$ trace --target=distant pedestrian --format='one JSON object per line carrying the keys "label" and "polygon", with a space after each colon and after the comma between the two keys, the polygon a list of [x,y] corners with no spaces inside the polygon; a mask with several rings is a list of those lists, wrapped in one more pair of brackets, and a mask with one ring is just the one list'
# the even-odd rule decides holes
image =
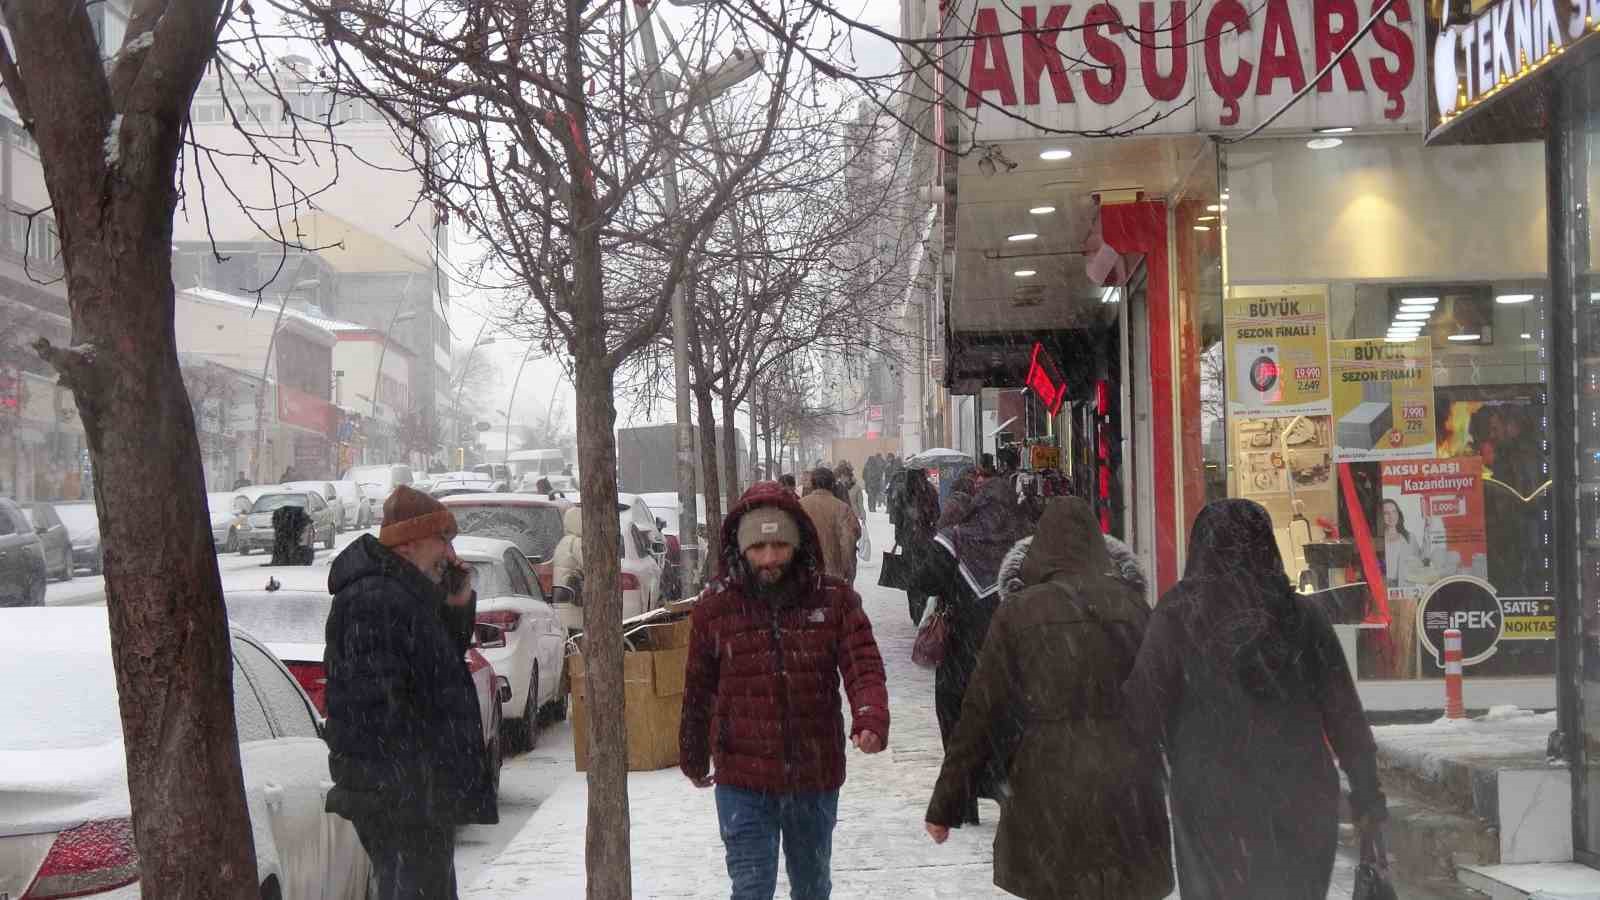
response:
{"label": "distant pedestrian", "polygon": [[454,832],[460,824],[496,824],[498,815],[475,686],[464,657],[471,643],[477,601],[469,575],[451,546],[458,529],[453,514],[436,500],[403,484],[386,500],[380,534],[360,536],[334,560],[328,584],[335,594],[326,629],[327,709],[326,740],[333,786],[327,793],[326,810],[350,819],[373,865],[378,898],[385,900],[455,900]]}
{"label": "distant pedestrian", "polygon": [[1378,782],[1374,740],[1337,637],[1324,613],[1298,596],[1285,573],[1270,515],[1251,500],[1217,500],[1200,511],[1193,526],[1184,578],[1156,605],[1132,676],[1125,686],[1122,709],[1149,738],[1163,746],[1171,771],[1170,797],[1180,893],[1184,900],[1326,897],[1338,840],[1340,781],[1333,762],[1335,754],[1351,785],[1350,807],[1359,831],[1368,835],[1386,816],[1386,803]]}
{"label": "distant pedestrian", "polygon": [[573,595],[573,602],[581,602],[584,559],[582,543],[582,508],[574,506],[567,509],[563,514],[563,535],[552,550],[552,586],[569,589]]}
{"label": "distant pedestrian", "polygon": [[793,494],[770,481],[749,489],[723,522],[719,574],[693,608],[679,739],[681,771],[699,788],[714,787],[733,900],[771,900],[775,895],[781,843],[793,899],[828,900],[831,893],[831,851],[840,789],[845,779],[845,734],[839,694],[841,679],[849,701],[851,743],[863,753],[879,753],[888,743],[889,715],[884,666],[859,596],[848,585],[825,574],[819,534]]}
{"label": "distant pedestrian", "polygon": [[238,491],[250,486],[253,484],[252,480],[247,476],[245,472],[240,471],[237,476],[233,484],[233,490]]}
{"label": "distant pedestrian", "polygon": [[875,453],[866,460],[863,466],[862,476],[866,492],[868,509],[872,512],[877,512],[882,499],[881,495],[884,485],[884,477],[886,473],[886,464],[884,459],[879,453]]}
{"label": "distant pedestrian", "polygon": [[866,513],[865,494],[863,487],[855,477],[852,464],[847,461],[841,461],[835,468],[836,486],[835,495],[848,504],[859,520],[864,522]]}
{"label": "distant pedestrian", "polygon": [[812,521],[820,538],[824,565],[827,574],[853,584],[856,567],[856,545],[861,533],[860,523],[850,506],[839,500],[834,493],[836,482],[834,472],[824,467],[819,467],[811,474],[811,488],[800,501],[802,508]]}
{"label": "distant pedestrian", "polygon": [[[923,568],[927,556],[933,549],[932,542],[937,530],[940,509],[936,491],[928,481],[924,469],[909,469],[904,472],[902,488],[898,491],[895,504],[889,508],[890,521],[894,528],[896,546],[914,571]],[[907,589],[908,607],[912,624],[921,623],[929,595],[913,586]]]}
{"label": "distant pedestrian", "polygon": [[799,497],[799,493],[794,475],[789,473],[784,473],[779,475],[777,481],[781,485],[797,498]]}
{"label": "distant pedestrian", "polygon": [[961,823],[975,776],[995,760],[1007,765],[1009,787],[1002,799],[993,857],[994,885],[1014,895],[1041,900],[1161,900],[1173,891],[1172,860],[1160,751],[1140,740],[1123,711],[1120,686],[1132,671],[1151,609],[1112,570],[1112,563],[1091,509],[1079,499],[1052,500],[1019,567],[1020,590],[1008,590],[992,621],[925,817],[928,834],[941,845]]}
{"label": "distant pedestrian", "polygon": [[[999,576],[1002,559],[1015,543],[1033,532],[1032,524],[1018,508],[1013,494],[1003,482],[993,481],[981,488],[968,505],[960,502],[954,494],[941,515],[941,525],[932,550],[917,571],[914,584],[919,592],[940,598],[937,614],[946,618],[949,642],[935,673],[935,709],[942,738],[947,751],[961,714],[963,700],[999,600]],[[992,759],[987,766],[973,773],[973,785],[964,794],[963,820],[971,825],[978,822],[977,798],[999,799],[999,784],[1005,779],[1002,763]]]}

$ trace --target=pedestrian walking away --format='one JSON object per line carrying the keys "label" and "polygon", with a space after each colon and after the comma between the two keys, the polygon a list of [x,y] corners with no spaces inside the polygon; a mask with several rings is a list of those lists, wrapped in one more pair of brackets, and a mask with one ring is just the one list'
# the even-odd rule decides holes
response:
{"label": "pedestrian walking away", "polygon": [[750,488],[724,520],[718,575],[694,607],[679,739],[682,772],[699,788],[715,787],[719,823],[734,900],[770,900],[775,894],[781,843],[793,900],[827,900],[831,892],[831,848],[840,791],[846,776],[844,723],[840,713],[839,685],[842,677],[851,715],[850,742],[863,753],[877,753],[888,744],[889,714],[884,667],[859,595],[846,583],[825,573],[820,536],[798,500],[780,485],[765,481]]}
{"label": "pedestrian walking away", "polygon": [[1285,574],[1269,513],[1249,500],[1219,500],[1202,509],[1193,526],[1184,578],[1157,604],[1125,693],[1125,709],[1141,732],[1164,748],[1171,773],[1170,798],[1180,895],[1186,900],[1272,900],[1326,897],[1336,852],[1340,783],[1333,755],[1349,779],[1351,812],[1365,837],[1386,818],[1386,803],[1378,783],[1374,740],[1334,630],[1323,612],[1297,595]]}
{"label": "pedestrian walking away", "polygon": [[453,514],[436,500],[403,484],[385,501],[383,525],[378,535],[363,534],[334,560],[328,585],[335,596],[326,627],[327,719],[325,735],[333,784],[327,795],[326,810],[350,819],[373,864],[378,900],[454,900],[454,828],[464,824],[493,824],[499,821],[475,689],[464,656],[471,642],[476,602],[468,571],[461,565],[451,544],[458,530]]}
{"label": "pedestrian walking away", "polygon": [[[895,501],[888,510],[894,530],[896,547],[908,558],[909,568],[913,571],[923,568],[937,530],[940,509],[936,491],[928,481],[924,469],[905,470],[902,486],[895,492]],[[921,622],[929,596],[914,588],[907,588],[909,614],[914,625]]]}
{"label": "pedestrian walking away", "polygon": [[1162,761],[1154,743],[1141,741],[1124,715],[1121,686],[1131,673],[1151,610],[1117,573],[1092,511],[1081,499],[1057,497],[1046,506],[1037,536],[1014,547],[1006,561],[1020,559],[989,629],[926,815],[926,831],[940,844],[961,824],[974,776],[993,759],[1006,767],[1008,782],[994,844],[994,884],[1011,894],[1036,900],[1159,900],[1171,894],[1173,879]]}
{"label": "pedestrian walking away", "polygon": [[826,467],[819,467],[811,473],[811,484],[800,504],[814,525],[821,541],[822,559],[826,573],[853,584],[857,565],[856,546],[861,533],[860,521],[848,504],[839,500],[835,494],[836,481],[834,472]]}
{"label": "pedestrian walking away", "polygon": [[[945,617],[949,641],[935,674],[935,707],[943,745],[948,752],[961,712],[963,700],[998,601],[999,575],[1002,558],[1019,540],[1032,534],[1033,526],[1018,507],[1011,487],[1002,480],[992,480],[977,492],[970,504],[961,504],[953,494],[941,518],[941,528],[912,583],[918,592],[940,598],[937,614]],[[977,798],[1001,799],[999,787],[1005,776],[999,760],[990,759],[987,766],[974,773],[974,784],[968,792],[964,821],[972,825],[978,822]]]}
{"label": "pedestrian walking away", "polygon": [[582,524],[582,511],[580,507],[570,507],[563,514],[563,535],[552,552],[552,586],[570,589],[577,601],[581,602],[580,594],[583,571]]}
{"label": "pedestrian walking away", "polygon": [[884,484],[885,468],[884,458],[879,454],[875,453],[864,462],[862,475],[865,487],[869,512],[877,512],[881,502],[881,493]]}

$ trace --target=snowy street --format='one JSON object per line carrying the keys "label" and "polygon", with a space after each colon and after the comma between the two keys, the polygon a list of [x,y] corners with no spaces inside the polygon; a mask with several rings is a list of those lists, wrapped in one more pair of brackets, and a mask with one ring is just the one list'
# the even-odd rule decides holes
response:
{"label": "snowy street", "polygon": [[[923,832],[923,815],[943,756],[933,708],[933,673],[910,662],[914,632],[902,592],[879,588],[876,552],[893,543],[887,515],[869,514],[875,560],[863,564],[857,580],[887,667],[892,720],[889,750],[873,757],[850,751],[848,779],[841,796],[832,860],[835,897],[998,898],[1009,896],[991,885],[990,857],[998,805],[981,803],[982,826],[955,830],[946,845],[936,847]],[[570,730],[564,726],[546,732],[538,749],[506,764],[502,794],[503,824],[492,829],[467,829],[456,858],[463,898],[564,900],[584,895],[584,776],[573,771]],[[630,775],[634,897],[723,899],[729,893],[712,792],[695,790],[676,769]],[[514,837],[506,832],[517,827],[504,813],[506,802],[524,790],[549,797]],[[1331,897],[1350,897],[1355,860],[1343,854],[1337,863]],[[486,847],[499,843],[506,847],[491,863],[484,860]],[[552,781],[541,789],[524,787],[541,777]],[[788,896],[786,876],[780,874],[779,897]]]}

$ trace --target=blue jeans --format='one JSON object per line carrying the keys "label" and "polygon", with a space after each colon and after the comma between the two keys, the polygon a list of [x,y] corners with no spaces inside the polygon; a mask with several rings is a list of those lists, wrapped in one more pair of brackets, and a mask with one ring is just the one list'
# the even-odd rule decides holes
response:
{"label": "blue jeans", "polygon": [[766,794],[718,784],[715,790],[720,832],[726,848],[726,862],[732,885],[731,900],[772,900],[776,891],[780,836],[793,900],[828,900],[831,893],[831,857],[832,835],[837,820],[838,792],[805,792],[789,794]]}

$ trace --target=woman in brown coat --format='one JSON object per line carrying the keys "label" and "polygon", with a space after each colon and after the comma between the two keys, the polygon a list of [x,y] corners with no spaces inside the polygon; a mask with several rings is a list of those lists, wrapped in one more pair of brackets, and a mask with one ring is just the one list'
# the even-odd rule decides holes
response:
{"label": "woman in brown coat", "polygon": [[[1117,576],[1092,512],[1082,500],[1060,498],[1049,501],[1021,569],[1022,590],[1006,599],[995,613],[926,815],[927,831],[940,844],[959,823],[972,777],[992,757],[1009,758],[1008,781],[994,847],[994,884],[1011,894],[1033,900],[1158,900],[1171,894],[1173,878],[1161,759],[1150,744],[1138,741],[1124,715],[1121,685],[1131,673],[1150,610]],[[1016,733],[1015,744],[998,736]]]}
{"label": "woman in brown coat", "polygon": [[1224,500],[1205,506],[1193,526],[1184,578],[1158,603],[1126,692],[1128,710],[1143,733],[1164,746],[1171,770],[1171,805],[1181,896],[1186,900],[1320,900],[1327,895],[1336,849],[1340,783],[1332,761],[1335,753],[1351,784],[1350,803],[1360,829],[1369,830],[1384,818],[1385,802],[1378,784],[1374,741],[1333,628],[1318,608],[1301,601],[1285,575],[1270,516],[1261,506],[1247,500]]}

